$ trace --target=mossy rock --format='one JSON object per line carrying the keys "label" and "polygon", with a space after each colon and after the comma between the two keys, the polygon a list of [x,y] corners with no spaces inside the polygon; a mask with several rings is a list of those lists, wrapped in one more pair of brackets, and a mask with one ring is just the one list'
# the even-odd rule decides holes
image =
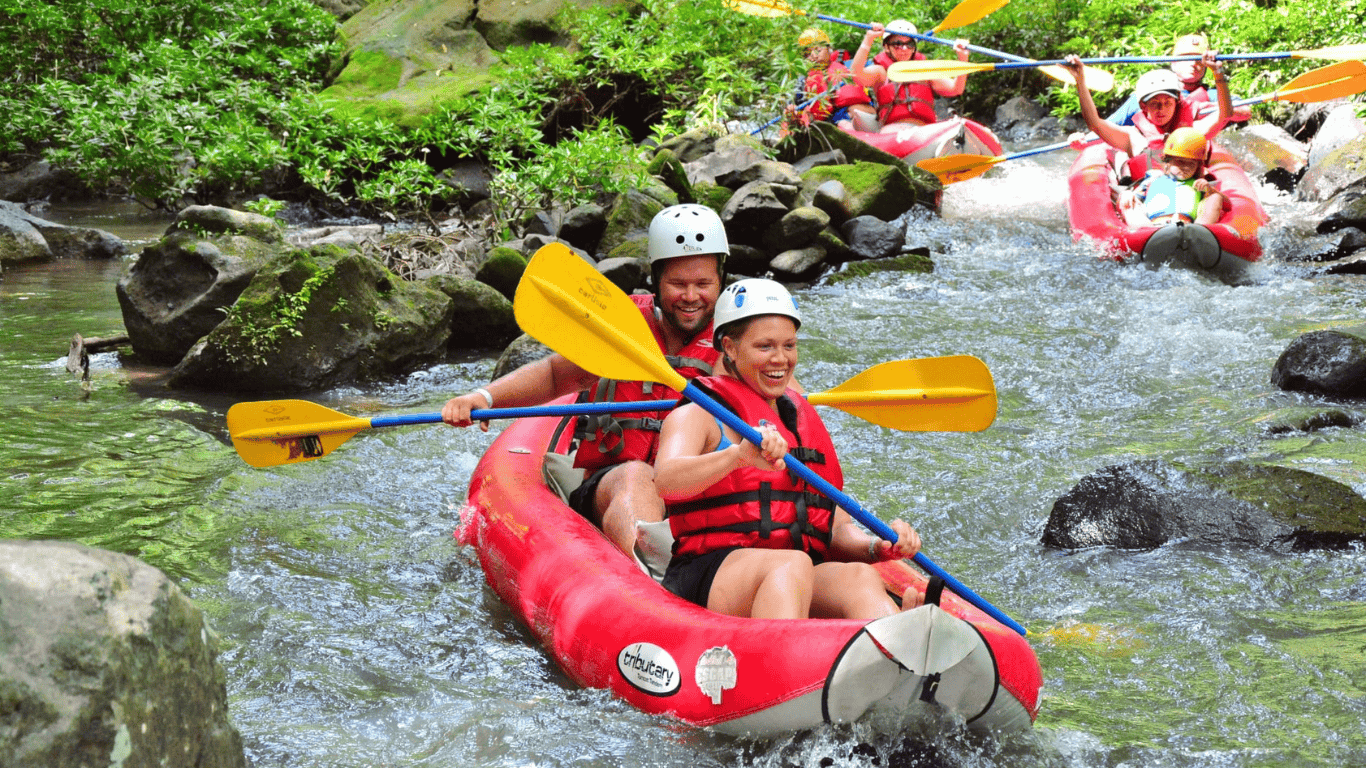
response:
{"label": "mossy rock", "polygon": [[695,202],[706,206],[719,214],[733,194],[733,190],[712,182],[702,181],[692,185]]}
{"label": "mossy rock", "polygon": [[491,250],[488,257],[475,274],[476,280],[494,288],[510,301],[515,294],[516,288],[526,268],[528,261],[522,254],[510,247],[500,246]]}
{"label": "mossy rock", "polygon": [[866,214],[887,221],[893,220],[912,207],[930,191],[902,166],[894,166],[865,162],[859,162],[848,165],[823,166],[811,169],[803,177],[803,199],[811,199],[819,186],[833,179],[841,182],[848,194],[847,203],[851,219]]}
{"label": "mossy rock", "polygon": [[653,177],[657,178],[677,194],[680,203],[695,203],[696,199],[686,171],[677,157],[670,149],[665,148],[658,151],[647,168],[647,172]]}
{"label": "mossy rock", "polygon": [[170,373],[169,382],[172,387],[210,388],[219,391],[284,392],[308,391],[406,373],[442,358],[450,334],[453,305],[450,297],[425,284],[404,282],[374,259],[336,246],[316,246],[292,251],[257,271],[222,323],[197,343]]}
{"label": "mossy rock", "polygon": [[908,253],[888,259],[879,259],[847,263],[841,271],[830,276],[827,282],[834,284],[849,280],[868,276],[878,272],[895,271],[899,272],[932,273],[935,266],[927,253]]}
{"label": "mossy rock", "polygon": [[467,27],[474,21],[475,5],[471,0],[395,0],[373,3],[343,23],[340,35],[347,52],[345,65],[332,84],[318,95],[321,100],[341,115],[380,119],[407,127],[417,127],[427,115],[446,103],[498,81],[500,60],[478,32]]}
{"label": "mossy rock", "polygon": [[645,189],[633,189],[619,195],[608,213],[607,223],[599,244],[599,251],[612,254],[617,247],[628,241],[648,236],[648,228],[654,216],[667,207],[678,203],[678,197],[671,189],[651,177],[655,184]]}
{"label": "mossy rock", "polygon": [[477,280],[465,279],[450,275],[440,275],[429,279],[427,284],[452,298],[453,304],[452,331],[448,345],[454,349],[476,349],[502,346],[521,333],[516,322],[512,303],[503,293],[491,286]]}

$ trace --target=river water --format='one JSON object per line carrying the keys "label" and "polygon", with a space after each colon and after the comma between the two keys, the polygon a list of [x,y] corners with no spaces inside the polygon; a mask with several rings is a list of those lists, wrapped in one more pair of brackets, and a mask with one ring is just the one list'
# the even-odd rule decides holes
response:
{"label": "river water", "polygon": [[[1035,730],[997,741],[950,731],[905,741],[845,726],[755,742],[693,731],[639,714],[603,693],[573,686],[487,588],[473,553],[451,539],[471,470],[493,436],[439,425],[367,431],[321,461],[251,470],[234,454],[223,422],[229,396],[169,392],[112,353],[96,355],[89,385],[74,380],[62,365],[70,335],[105,336],[122,331],[114,288],[123,264],[67,261],[8,270],[0,281],[0,537],[62,538],[137,555],[171,574],[205,610],[221,640],[232,714],[256,767],[311,768],[355,766],[659,766],[1201,766],[1366,765],[1366,554],[1361,549],[1287,554],[1177,542],[1152,551],[1054,551],[1038,544],[1053,501],[1100,466],[1143,458],[1263,460],[1323,473],[1366,493],[1366,434],[1360,428],[1281,433],[1270,427],[1320,403],[1269,384],[1271,365],[1292,339],[1308,330],[1360,323],[1366,284],[1356,277],[1317,277],[1270,257],[1258,285],[1230,288],[1184,272],[1107,264],[1066,234],[1064,153],[1017,161],[947,190],[943,218],[910,221],[916,237],[938,244],[933,275],[886,274],[803,291],[802,382],[824,390],[885,359],[967,353],[988,363],[1000,393],[999,419],[982,433],[900,434],[834,412],[827,415],[855,497],[883,517],[912,520],[934,561],[1031,629],[1047,685]],[[494,356],[458,359],[389,384],[322,392],[312,399],[357,416],[437,410],[446,398],[488,380]],[[166,224],[130,208],[46,213],[146,243]],[[1273,217],[1303,216],[1298,207],[1266,190]]]}

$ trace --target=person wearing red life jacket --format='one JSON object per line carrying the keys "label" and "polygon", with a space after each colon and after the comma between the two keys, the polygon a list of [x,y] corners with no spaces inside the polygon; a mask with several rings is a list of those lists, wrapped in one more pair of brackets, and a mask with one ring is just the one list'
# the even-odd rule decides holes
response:
{"label": "person wearing red life jacket", "polygon": [[[785,457],[794,456],[836,487],[842,486],[842,472],[829,434],[816,411],[791,386],[798,358],[797,331],[802,319],[793,298],[782,285],[766,279],[745,279],[725,288],[717,302],[715,344],[722,352],[722,368],[716,375],[693,380],[761,432],[761,445],[750,444],[696,404],[681,405],[665,419],[656,466],[656,486],[666,503],[674,542],[673,557],[661,584],[675,594],[719,613],[744,617],[773,618],[835,617],[873,619],[898,612],[878,572],[869,564],[882,559],[912,557],[919,551],[920,538],[905,521],[890,524],[899,537],[895,546],[863,531],[845,511],[785,470]],[[922,600],[919,593],[908,589],[902,607],[912,608]]]}
{"label": "person wearing red life jacket", "polygon": [[[1227,82],[1215,53],[1211,51],[1205,54],[1204,62],[1215,74],[1219,108],[1216,114],[1198,117],[1193,102],[1181,96],[1181,85],[1177,75],[1168,69],[1153,70],[1140,77],[1134,92],[1140,104],[1140,112],[1134,115],[1134,126],[1121,127],[1100,118],[1085,80],[1084,68],[1076,55],[1067,55],[1065,66],[1076,79],[1082,115],[1087,125],[1101,140],[1131,156],[1130,177],[1139,179],[1149,170],[1162,167],[1162,152],[1167,136],[1178,127],[1192,127],[1211,140],[1228,122],[1234,112]],[[1071,136],[1073,147],[1080,149],[1082,142],[1081,133]]]}
{"label": "person wearing red life jacket", "polygon": [[867,90],[853,82],[853,76],[845,64],[844,52],[833,49],[830,39],[822,29],[812,27],[803,31],[797,38],[803,57],[811,67],[796,100],[801,103],[814,98],[813,102],[798,114],[793,108],[793,117],[804,125],[817,120],[825,120],[844,127],[854,126],[854,113],[858,115],[861,123],[864,118],[871,119],[874,110]]}
{"label": "person wearing red life jacket", "polygon": [[[649,230],[648,254],[651,264],[655,294],[632,297],[670,363],[686,377],[709,374],[718,355],[712,344],[712,315],[724,278],[724,261],[729,252],[728,239],[718,214],[703,205],[685,204],[667,207],[653,218]],[[569,505],[596,525],[627,554],[635,552],[637,522],[662,521],[665,507],[654,487],[653,459],[657,448],[660,420],[636,414],[581,418],[577,434],[581,441],[573,465],[584,471],[584,480],[569,496]],[[441,410],[444,422],[462,427],[472,424],[470,414],[474,409],[541,405],[566,394],[579,392],[584,400],[638,401],[678,398],[678,393],[659,384],[602,380],[557,353],[523,366],[472,392],[450,399]]]}
{"label": "person wearing red life jacket", "polygon": [[[934,106],[935,96],[950,97],[960,95],[965,88],[966,75],[921,82],[896,83],[888,80],[888,70],[892,63],[926,59],[916,48],[917,27],[909,21],[899,19],[889,23],[885,28],[880,23],[873,23],[851,61],[850,68],[859,84],[873,90],[877,107],[877,117],[883,133],[895,132],[910,125],[915,126],[937,122]],[[967,40],[956,40],[954,47],[959,61],[968,61]],[[883,50],[868,63],[873,41],[881,37]]]}
{"label": "person wearing red life jacket", "polygon": [[[1181,82],[1182,96],[1192,102],[1198,117],[1217,110],[1217,98],[1213,100],[1203,80],[1208,69],[1203,59],[1197,60],[1172,62],[1169,67]],[[1205,35],[1197,33],[1183,36],[1177,39],[1170,52],[1174,56],[1205,55],[1209,50],[1209,43]],[[1139,110],[1137,96],[1132,95],[1106,119],[1110,122],[1119,125],[1132,125],[1133,117]],[[1251,105],[1235,106],[1231,121],[1235,123],[1245,122],[1251,118]]]}

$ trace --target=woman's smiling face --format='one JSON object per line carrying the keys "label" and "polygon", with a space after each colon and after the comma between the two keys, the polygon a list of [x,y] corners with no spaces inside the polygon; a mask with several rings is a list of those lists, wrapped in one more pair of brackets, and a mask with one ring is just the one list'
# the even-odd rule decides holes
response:
{"label": "woman's smiling face", "polygon": [[791,384],[799,356],[796,325],[791,318],[780,315],[764,315],[752,320],[739,337],[722,337],[723,351],[734,362],[736,376],[757,393],[771,402],[781,396]]}

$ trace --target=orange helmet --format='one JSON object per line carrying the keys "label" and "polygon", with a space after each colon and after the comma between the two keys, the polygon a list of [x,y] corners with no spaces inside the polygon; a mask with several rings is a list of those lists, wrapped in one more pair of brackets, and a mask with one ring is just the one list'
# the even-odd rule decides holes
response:
{"label": "orange helmet", "polygon": [[830,45],[830,38],[821,29],[812,27],[805,30],[798,37],[798,46],[802,48],[806,48],[813,45]]}
{"label": "orange helmet", "polygon": [[1178,127],[1167,137],[1164,147],[1164,155],[1197,160],[1203,162],[1208,161],[1210,150],[1209,143],[1204,134],[1191,127]]}

